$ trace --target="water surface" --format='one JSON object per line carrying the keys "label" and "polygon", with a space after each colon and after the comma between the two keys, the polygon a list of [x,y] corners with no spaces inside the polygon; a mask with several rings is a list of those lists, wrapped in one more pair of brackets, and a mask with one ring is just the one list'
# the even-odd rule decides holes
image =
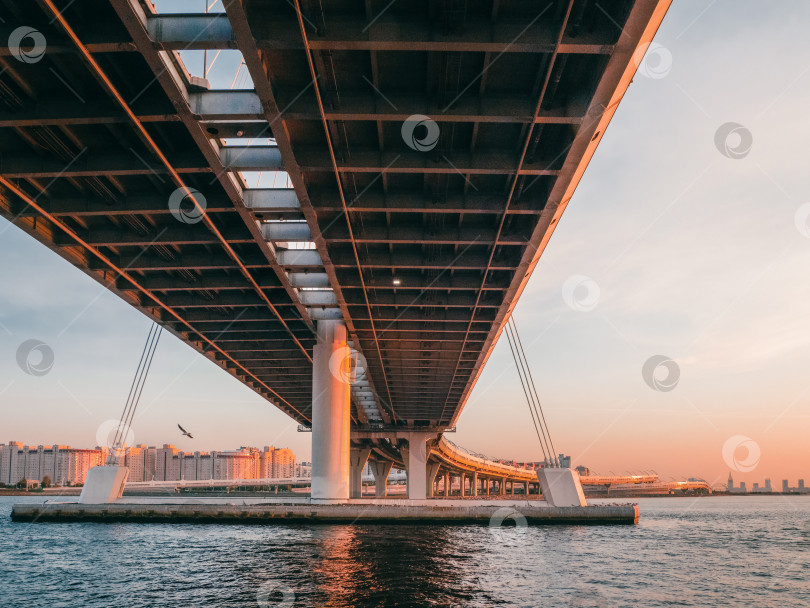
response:
{"label": "water surface", "polygon": [[12,503],[42,500],[28,497],[0,497],[0,602],[1,606],[110,608],[114,607],[324,607],[347,608],[428,606],[445,607],[605,607],[707,606],[810,607],[810,497],[639,498],[642,516],[638,526],[570,526],[490,529],[484,526],[265,526],[169,524],[11,523],[9,516]]}

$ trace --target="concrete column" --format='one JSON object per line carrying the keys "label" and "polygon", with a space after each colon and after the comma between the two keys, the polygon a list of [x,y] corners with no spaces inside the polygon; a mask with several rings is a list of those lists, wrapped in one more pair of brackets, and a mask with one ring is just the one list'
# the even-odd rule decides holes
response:
{"label": "concrete column", "polygon": [[375,495],[379,498],[387,496],[387,482],[393,463],[382,461],[371,461],[371,470],[375,480]]}
{"label": "concrete column", "polygon": [[465,496],[465,492],[466,476],[464,473],[461,473],[459,477],[460,481],[460,496],[463,497]]}
{"label": "concrete column", "polygon": [[370,454],[371,450],[367,448],[352,448],[350,451],[350,498],[362,498],[362,473]]}
{"label": "concrete column", "polygon": [[344,500],[350,497],[350,406],[351,352],[347,344],[346,326],[340,320],[322,320],[317,322],[317,342],[313,349],[312,456],[312,498]]}
{"label": "concrete column", "polygon": [[437,475],[440,467],[440,463],[432,463],[427,465],[426,472],[427,493],[427,497],[432,498],[435,496],[434,491],[435,484]]}
{"label": "concrete column", "polygon": [[529,494],[529,483],[528,481],[524,483],[524,492],[527,497]]}
{"label": "concrete column", "polygon": [[451,481],[449,472],[444,473],[444,495],[445,497],[449,497],[451,495],[450,492]]}
{"label": "concrete column", "polygon": [[407,484],[408,498],[412,500],[425,499],[427,496],[427,473],[426,469],[427,461],[427,451],[426,447],[427,437],[426,433],[411,432],[407,433],[408,447],[401,449],[406,464],[407,472]]}
{"label": "concrete column", "polygon": [[477,472],[474,472],[472,476],[471,484],[471,488],[470,495],[474,497],[478,495],[478,476]]}
{"label": "concrete column", "polygon": [[506,494],[506,480],[505,478],[501,478],[498,483],[499,483],[499,495],[501,496],[505,496]]}

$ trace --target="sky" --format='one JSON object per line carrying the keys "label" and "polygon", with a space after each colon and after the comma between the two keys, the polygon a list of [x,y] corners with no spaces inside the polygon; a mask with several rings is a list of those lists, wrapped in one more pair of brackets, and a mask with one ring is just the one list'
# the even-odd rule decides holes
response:
{"label": "sky", "polygon": [[[810,179],[806,152],[810,131],[805,102],[810,96],[809,4],[801,1],[675,0],[516,308],[515,316],[557,451],[602,474],[655,471],[664,479],[699,477],[723,484],[731,471],[736,482],[810,478],[810,322]],[[52,252],[0,218],[0,441],[92,447],[105,423],[119,416],[151,321]],[[296,424],[245,386],[166,332],[162,337],[133,428],[135,443],[172,443],[185,450],[230,449],[244,445],[291,447],[302,460],[309,459],[311,434],[297,433]],[[536,461],[542,457],[507,343],[499,341],[450,439],[461,446],[499,458]],[[51,370],[42,376],[25,374],[15,360],[20,345],[32,338],[46,343],[55,354]],[[645,362],[657,356],[666,363],[644,377]],[[194,440],[180,437],[177,422],[193,432]]]}

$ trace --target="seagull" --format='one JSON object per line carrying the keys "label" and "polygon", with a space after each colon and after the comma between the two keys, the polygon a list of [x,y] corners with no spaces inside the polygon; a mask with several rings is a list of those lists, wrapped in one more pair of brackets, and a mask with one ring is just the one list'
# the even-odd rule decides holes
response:
{"label": "seagull", "polygon": [[193,436],[180,425],[178,424],[177,426],[181,431],[183,435],[189,437],[187,438],[193,439]]}

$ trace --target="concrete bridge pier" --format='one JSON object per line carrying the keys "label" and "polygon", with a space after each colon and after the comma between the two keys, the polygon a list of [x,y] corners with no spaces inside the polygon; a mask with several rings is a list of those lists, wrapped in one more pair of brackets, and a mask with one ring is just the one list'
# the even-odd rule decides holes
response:
{"label": "concrete bridge pier", "polygon": [[385,461],[371,461],[371,471],[375,480],[375,497],[382,498],[387,495],[387,483],[393,463]]}
{"label": "concrete bridge pier", "polygon": [[427,497],[432,498],[435,496],[434,489],[436,486],[436,482],[437,476],[440,466],[438,463],[433,463],[428,465],[427,466],[426,476],[427,478]]}
{"label": "concrete bridge pier", "polygon": [[347,500],[350,496],[350,379],[351,351],[347,344],[347,334],[344,322],[337,320],[319,320],[317,324],[317,342],[313,348],[312,405],[312,471],[311,494],[313,499]]}
{"label": "concrete bridge pier", "polygon": [[428,456],[427,441],[435,435],[434,433],[414,432],[398,433],[398,438],[406,438],[409,446],[401,448],[401,452],[406,465],[408,498],[414,500],[421,500],[427,498],[428,483],[433,481],[428,479],[427,462]]}
{"label": "concrete bridge pier", "polygon": [[470,495],[474,497],[478,496],[478,474],[479,473],[475,472],[472,474],[471,489]]}
{"label": "concrete bridge pier", "polygon": [[369,448],[352,448],[350,451],[350,498],[362,498],[362,473],[371,451]]}

